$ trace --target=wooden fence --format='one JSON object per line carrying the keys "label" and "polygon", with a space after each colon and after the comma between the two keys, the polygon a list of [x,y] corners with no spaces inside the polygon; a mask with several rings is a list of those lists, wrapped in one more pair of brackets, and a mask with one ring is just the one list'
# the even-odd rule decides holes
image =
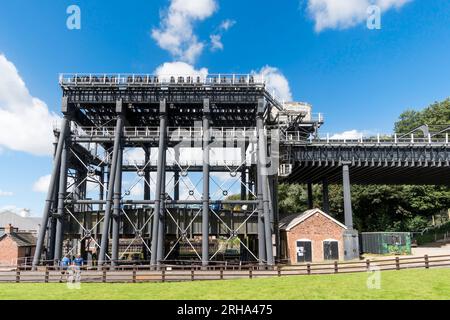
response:
{"label": "wooden fence", "polygon": [[69,276],[78,276],[81,283],[127,283],[150,282],[163,282],[209,280],[222,280],[247,278],[251,279],[269,277],[333,274],[391,270],[399,270],[415,268],[425,268],[450,267],[450,255],[425,256],[423,257],[398,257],[379,260],[371,260],[348,262],[341,262],[277,266],[273,268],[266,268],[255,266],[214,266],[205,270],[198,266],[193,267],[164,265],[157,270],[148,266],[139,265],[112,267],[84,267],[80,268],[72,267],[68,270],[64,271],[57,267],[48,266],[44,267],[38,267],[36,271],[28,267],[0,267],[0,283],[44,283],[67,282]]}

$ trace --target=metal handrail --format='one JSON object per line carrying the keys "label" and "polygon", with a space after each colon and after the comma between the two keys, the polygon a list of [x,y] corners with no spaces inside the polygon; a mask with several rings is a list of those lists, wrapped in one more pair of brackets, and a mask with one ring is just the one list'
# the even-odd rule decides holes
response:
{"label": "metal handrail", "polygon": [[[242,137],[252,137],[256,136],[256,128],[242,128],[220,127],[215,127],[210,129],[210,135],[214,137],[233,137],[237,138]],[[116,129],[115,127],[85,127],[77,126],[72,130],[80,137],[114,137]],[[126,137],[159,137],[159,127],[125,127],[122,134]],[[203,129],[200,127],[168,127],[169,137],[203,137]]]}
{"label": "metal handrail", "polygon": [[[166,162],[166,165],[171,166],[171,165],[183,167],[185,168],[188,167],[202,166],[205,162],[201,159],[181,160],[177,161],[168,159]],[[243,162],[239,160],[210,160],[209,165],[213,167],[222,166],[226,166],[230,168],[235,168],[243,166]],[[141,160],[123,160],[123,164],[127,165],[131,165],[140,167],[145,166],[157,166],[158,162],[156,159],[147,161]],[[251,164],[251,160],[247,160],[244,162],[248,165]],[[230,175],[231,177],[231,172]]]}
{"label": "metal handrail", "polygon": [[200,73],[190,74],[172,74],[168,75],[162,74],[157,75],[151,74],[79,74],[74,74],[69,73],[65,74],[60,74],[59,81],[61,85],[74,85],[99,84],[117,85],[140,84],[170,84],[187,85],[191,84],[214,85],[218,84],[223,85],[229,84],[232,85],[265,85],[265,81],[264,76],[253,74],[204,74]]}
{"label": "metal handrail", "polygon": [[139,85],[182,85],[200,85],[204,86],[227,85],[233,85],[258,86],[266,89],[266,93],[270,99],[274,100],[282,108],[286,104],[284,100],[276,95],[275,90],[268,90],[266,80],[264,75],[250,74],[204,74],[200,73],[188,74],[172,74],[168,75],[160,74],[159,75],[149,74],[80,74],[64,73],[59,75],[59,82],[61,86],[96,85],[118,86]]}
{"label": "metal handrail", "polygon": [[[298,131],[290,131],[280,132],[280,141],[293,142],[313,143],[336,144],[386,144],[432,144],[436,143],[443,144],[449,144],[449,136],[448,132],[444,137],[437,137],[430,134],[426,137],[412,134],[406,138],[398,138],[398,134],[390,135],[383,135],[379,134],[375,137],[364,137],[345,139],[347,138],[334,138],[328,134],[324,137],[312,137],[306,138]],[[256,136],[256,128],[250,128],[214,127],[209,130],[212,137],[229,137],[233,138],[246,137],[252,137]],[[91,137],[113,137],[115,133],[115,127],[84,127],[77,126],[73,130],[80,137],[86,136]],[[159,137],[159,127],[124,127],[124,137]],[[199,127],[168,127],[169,137],[203,137],[203,129]],[[269,136],[272,130],[266,130],[266,134]]]}
{"label": "metal handrail", "polygon": [[324,137],[315,137],[311,136],[306,139],[297,131],[286,131],[283,137],[287,141],[300,142],[315,143],[334,144],[338,143],[343,144],[381,144],[385,143],[394,144],[431,144],[435,143],[444,144],[449,144],[449,133],[444,137],[434,137],[431,133],[426,137],[412,134],[406,138],[399,138],[398,134],[388,135],[383,135],[379,134],[375,137],[367,137],[361,136],[358,138],[352,138],[348,139],[344,138],[334,138],[328,134]]}

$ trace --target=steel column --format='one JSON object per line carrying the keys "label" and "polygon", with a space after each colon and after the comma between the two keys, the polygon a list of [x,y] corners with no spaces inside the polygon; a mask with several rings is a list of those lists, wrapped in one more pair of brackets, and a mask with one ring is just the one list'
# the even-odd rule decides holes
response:
{"label": "steel column", "polygon": [[[174,172],[174,200],[179,200],[179,192],[180,188],[179,181],[180,177],[180,173],[178,170]],[[180,159],[180,149],[179,147],[175,147],[174,150],[175,158],[175,162],[178,163],[179,163]]]}
{"label": "steel column", "polygon": [[[147,167],[144,174],[145,174],[144,189],[144,200],[150,200],[151,198],[151,190],[150,186],[151,180],[151,171],[149,167],[149,162],[151,159],[151,148],[150,146],[146,146],[144,147],[145,155],[145,165],[147,165]],[[151,239],[152,233],[152,224],[150,220],[147,225],[147,230],[149,239]],[[151,246],[151,242],[150,241],[149,246]]]}
{"label": "steel column", "polygon": [[279,226],[279,217],[278,196],[278,190],[279,186],[278,181],[278,175],[274,175],[273,178],[273,189],[272,187],[273,193],[272,199],[273,211],[274,219],[273,223],[275,238],[276,255],[279,259],[281,258],[280,245],[281,244]]}
{"label": "steel column", "polygon": [[151,265],[154,266],[160,263],[157,261],[158,241],[158,235],[160,218],[161,196],[162,184],[165,183],[163,177],[165,166],[165,161],[166,139],[167,115],[166,104],[166,100],[162,100],[160,103],[160,111],[159,142],[158,153],[157,174],[155,192],[155,202],[153,220],[152,232],[151,253]]}
{"label": "steel column", "polygon": [[160,202],[159,216],[158,235],[157,261],[157,266],[164,260],[165,256],[165,242],[166,218],[165,220],[166,214],[166,167],[165,169],[166,161],[166,148],[164,148],[163,156],[162,179],[161,183]]}
{"label": "steel column", "polygon": [[203,204],[202,211],[202,265],[207,267],[209,260],[209,202],[210,174],[209,170],[210,154],[210,146],[209,148],[210,140],[210,131],[209,133],[210,125],[210,111],[209,100],[205,98],[203,109],[203,187],[202,200]]}
{"label": "steel column", "polygon": [[353,217],[352,210],[351,189],[350,180],[349,169],[349,165],[344,163],[343,168],[343,186],[344,206],[345,224],[349,230],[353,230]]}
{"label": "steel column", "polygon": [[[56,226],[57,222],[56,218],[55,213],[57,213],[58,204],[59,182],[54,191],[52,203],[51,213],[53,213],[49,215],[49,220],[47,228],[48,228],[47,232],[47,257],[46,259],[50,261],[54,259],[55,242],[56,232]],[[59,176],[59,172],[56,181],[60,182],[59,181],[60,177]]]}
{"label": "steel column", "polygon": [[145,157],[145,162],[144,162],[147,167],[144,173],[145,177],[144,188],[144,200],[150,200],[151,188],[150,189],[151,174],[151,170],[148,168],[150,167],[149,162],[151,158],[151,147],[144,147]]}
{"label": "steel column", "polygon": [[[264,227],[263,192],[262,194],[263,186],[263,182],[259,173],[261,164],[260,165],[259,157],[257,157],[257,168],[255,176],[256,182],[255,186],[258,203],[257,207],[258,211],[258,225],[257,223],[258,231],[258,256],[260,264],[264,264],[266,260],[266,254],[265,231]],[[256,150],[259,155],[259,145],[258,143]]]}
{"label": "steel column", "polygon": [[60,170],[61,157],[64,146],[64,144],[68,130],[68,119],[65,117],[63,117],[61,131],[55,156],[54,166],[52,172],[49,187],[48,189],[46,202],[44,208],[41,226],[38,236],[35,253],[33,259],[33,267],[36,267],[40,262],[46,231],[46,227],[48,223],[49,218],[50,210],[53,200],[54,190],[56,187],[56,180],[58,173]]}
{"label": "steel column", "polygon": [[258,157],[258,163],[260,164],[259,177],[261,181],[263,200],[264,229],[265,238],[266,256],[267,264],[270,266],[274,264],[273,250],[272,233],[270,222],[270,217],[268,179],[268,166],[270,165],[269,158],[267,154],[267,143],[264,125],[264,121],[263,117],[265,111],[266,103],[264,99],[260,99],[258,103],[257,125],[258,139],[259,150]]}
{"label": "steel column", "polygon": [[[119,113],[117,120],[115,133],[114,146],[111,167],[109,176],[107,198],[105,209],[103,225],[101,243],[99,259],[99,266],[103,265],[106,260],[106,254],[108,250],[109,244],[110,221],[111,219],[111,211],[113,200],[115,181],[121,142],[123,126],[123,117],[121,113]],[[121,101],[118,101],[118,104],[121,105]]]}
{"label": "steel column", "polygon": [[112,218],[113,222],[112,229],[112,242],[111,263],[114,267],[119,259],[119,244],[121,213],[122,184],[122,175],[123,153],[123,149],[120,145],[115,175],[113,203],[113,214]]}
{"label": "steel column", "polygon": [[54,260],[55,236],[56,238],[56,218],[54,217],[49,217],[48,235],[47,248],[47,260],[52,261],[50,260]]}
{"label": "steel column", "polygon": [[241,200],[246,200],[247,198],[247,173],[246,154],[247,144],[244,140],[244,144],[241,148],[241,159],[242,167],[240,181],[241,179]]}
{"label": "steel column", "polygon": [[[99,200],[103,200],[104,198],[104,194],[105,176],[105,168],[103,165],[101,168],[101,171],[99,179]],[[99,207],[99,211],[101,211],[104,209],[102,204]],[[107,169],[107,166],[106,167]]]}
{"label": "steel column", "polygon": [[55,245],[54,250],[54,260],[57,261],[61,260],[62,256],[62,247],[64,235],[65,201],[66,194],[67,188],[67,171],[68,145],[68,141],[66,138],[61,156],[60,170],[59,177],[60,177],[59,182],[58,205],[57,210],[56,223]]}

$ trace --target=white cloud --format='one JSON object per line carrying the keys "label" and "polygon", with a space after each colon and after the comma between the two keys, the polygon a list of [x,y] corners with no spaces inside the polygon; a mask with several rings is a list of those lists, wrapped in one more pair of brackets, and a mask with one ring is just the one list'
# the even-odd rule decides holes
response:
{"label": "white cloud", "polygon": [[14,195],[13,193],[8,191],[4,191],[0,189],[0,197],[10,197]]}
{"label": "white cloud", "polygon": [[412,0],[308,0],[307,10],[309,14],[315,21],[315,30],[319,32],[325,29],[344,29],[352,27],[366,20],[368,16],[367,9],[372,5],[379,6],[382,12],[395,8],[399,8]]}
{"label": "white cloud", "polygon": [[171,0],[170,6],[161,16],[161,23],[160,28],[156,28],[152,30],[152,37],[162,49],[169,51],[173,57],[182,61],[190,63],[194,63],[204,49],[204,45],[194,33],[193,29],[195,21],[202,21],[214,14],[218,7],[216,0]]}
{"label": "white cloud", "polygon": [[40,177],[33,185],[33,191],[41,193],[46,193],[48,192],[49,184],[50,186],[51,174]]}
{"label": "white cloud", "polygon": [[157,68],[154,72],[157,76],[172,75],[182,75],[199,76],[206,77],[208,74],[208,69],[204,68],[199,69],[195,69],[192,65],[184,62],[179,61],[177,62],[168,62],[163,64]]}
{"label": "white cloud", "polygon": [[222,36],[217,34],[218,35],[210,35],[211,45],[211,50],[214,51],[219,50],[223,50],[224,46],[222,42]]}
{"label": "white cloud", "polygon": [[359,139],[365,134],[363,131],[359,131],[355,129],[353,130],[345,131],[341,133],[337,133],[331,136],[330,135],[330,139],[334,139],[338,140],[347,139],[351,140],[352,139]]}
{"label": "white cloud", "polygon": [[281,100],[288,101],[292,101],[292,94],[290,88],[289,83],[287,79],[277,68],[269,66],[264,66],[261,70],[257,72],[253,71],[252,73],[260,78],[262,76],[266,82],[267,89],[270,93],[274,92],[276,97]]}
{"label": "white cloud", "polygon": [[2,53],[0,56],[0,147],[5,147],[12,150],[25,152],[37,155],[47,155],[52,154],[54,137],[53,132],[53,124],[60,119],[56,114],[51,113],[45,103],[31,95],[13,63],[9,61]]}
{"label": "white cloud", "polygon": [[221,24],[219,28],[224,31],[227,31],[228,30],[236,24],[236,21],[234,20],[226,19],[228,20],[224,20]]}
{"label": "white cloud", "polygon": [[218,28],[218,32],[210,35],[210,43],[211,51],[223,50],[224,46],[222,42],[222,40],[223,34],[236,24],[236,21],[228,19],[223,21],[222,22]]}

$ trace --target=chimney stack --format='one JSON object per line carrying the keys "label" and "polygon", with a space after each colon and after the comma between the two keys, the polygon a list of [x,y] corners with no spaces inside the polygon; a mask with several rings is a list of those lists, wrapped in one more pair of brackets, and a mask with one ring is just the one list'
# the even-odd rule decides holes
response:
{"label": "chimney stack", "polygon": [[10,234],[14,232],[14,227],[10,224],[8,224],[5,228],[5,234]]}

